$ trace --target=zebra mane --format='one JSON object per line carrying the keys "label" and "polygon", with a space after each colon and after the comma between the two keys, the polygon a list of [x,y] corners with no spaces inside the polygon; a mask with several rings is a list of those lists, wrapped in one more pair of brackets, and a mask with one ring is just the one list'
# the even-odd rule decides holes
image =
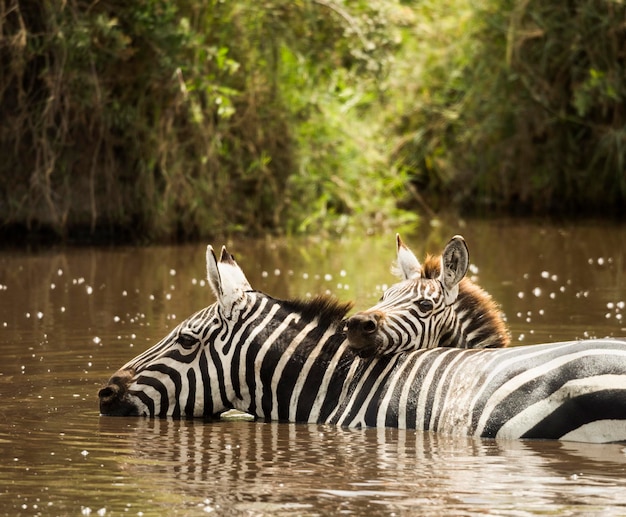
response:
{"label": "zebra mane", "polygon": [[422,265],[422,277],[429,279],[434,279],[438,277],[441,271],[441,255],[436,256],[428,254],[425,259]]}
{"label": "zebra mane", "polygon": [[345,318],[346,314],[353,308],[353,302],[342,302],[333,296],[327,295],[317,295],[310,299],[298,299],[284,300],[283,303],[287,309],[300,314],[304,320],[309,321],[318,318],[323,325],[330,325],[338,322]]}

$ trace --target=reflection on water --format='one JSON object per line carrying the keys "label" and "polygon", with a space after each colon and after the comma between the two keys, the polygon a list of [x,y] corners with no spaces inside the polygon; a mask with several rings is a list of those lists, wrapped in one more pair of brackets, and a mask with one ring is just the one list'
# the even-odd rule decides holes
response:
{"label": "reflection on water", "polygon": [[[285,511],[302,515],[343,511],[359,515],[419,508],[425,513],[459,515],[473,507],[494,510],[515,506],[523,497],[525,510],[557,511],[580,505],[601,507],[626,504],[625,481],[606,476],[607,471],[624,473],[626,458],[620,446],[590,447],[577,444],[505,442],[452,438],[401,430],[350,430],[324,426],[243,422],[211,424],[142,419],[128,435],[126,448],[137,452],[118,457],[120,469],[137,480],[141,490],[163,490],[169,499],[179,497],[189,505],[208,509],[275,513]],[[118,424],[102,417],[100,432],[115,434]]]}
{"label": "reflection on water", "polygon": [[[434,515],[626,514],[626,455],[623,445],[587,445],[551,442],[503,442],[445,437],[399,430],[351,430],[320,426],[276,424],[99,418],[95,393],[113,370],[160,338],[176,323],[213,300],[204,281],[204,246],[60,249],[42,252],[0,251],[0,393],[0,514],[16,515],[111,514],[173,514],[315,515],[333,513],[403,515],[415,512]],[[417,255],[440,250],[454,233],[463,233],[470,247],[473,275],[504,306],[515,341],[524,344],[592,336],[626,336],[626,263],[626,227],[601,224],[542,228],[524,223],[471,223],[427,229],[415,236],[404,236]],[[357,310],[374,304],[384,286],[395,281],[388,269],[395,255],[393,235],[362,240],[316,241],[236,241],[228,243],[254,287],[283,298],[329,291],[344,300],[355,299]]]}

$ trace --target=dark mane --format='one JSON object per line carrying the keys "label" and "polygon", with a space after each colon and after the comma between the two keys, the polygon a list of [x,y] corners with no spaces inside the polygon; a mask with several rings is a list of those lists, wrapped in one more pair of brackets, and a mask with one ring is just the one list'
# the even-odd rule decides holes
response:
{"label": "dark mane", "polygon": [[328,295],[317,295],[310,299],[300,299],[284,300],[285,308],[294,312],[298,312],[304,320],[311,321],[317,317],[322,325],[328,325],[342,321],[353,306],[353,302],[340,302],[336,297]]}

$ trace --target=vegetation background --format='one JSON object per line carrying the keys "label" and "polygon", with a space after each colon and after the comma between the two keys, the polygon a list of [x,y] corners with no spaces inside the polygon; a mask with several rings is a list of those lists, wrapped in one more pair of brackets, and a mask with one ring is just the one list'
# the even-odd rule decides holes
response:
{"label": "vegetation background", "polygon": [[429,216],[454,209],[464,214],[579,215],[622,216],[626,197],[626,7],[622,0],[561,2],[525,0],[201,0],[0,0],[0,229],[4,235],[49,234],[56,238],[97,238],[151,241],[187,240],[229,233],[272,233],[342,232],[351,227],[371,231],[416,220],[417,211]]}

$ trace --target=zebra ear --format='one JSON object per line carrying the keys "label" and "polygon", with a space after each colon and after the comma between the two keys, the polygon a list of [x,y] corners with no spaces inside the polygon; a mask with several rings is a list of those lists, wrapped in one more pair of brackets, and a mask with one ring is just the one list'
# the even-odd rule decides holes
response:
{"label": "zebra ear", "polygon": [[403,242],[399,234],[396,234],[397,254],[397,266],[401,275],[404,280],[419,278],[422,270],[420,262],[418,260],[408,247]]}
{"label": "zebra ear", "polygon": [[212,246],[208,244],[206,253],[207,273],[207,279],[217,299],[220,300],[223,294],[220,274],[216,257]]}
{"label": "zebra ear", "polygon": [[245,292],[252,289],[243,272],[236,262],[233,256],[222,246],[219,262],[212,247],[208,245],[207,250],[207,277],[213,291],[220,305],[223,309],[226,317],[230,318],[234,307],[245,298]]}
{"label": "zebra ear", "polygon": [[469,253],[468,248],[462,236],[456,234],[446,246],[441,257],[441,267],[440,280],[444,286],[445,294],[445,303],[448,305],[453,303],[456,299],[458,295],[458,285],[467,272],[469,265]]}

